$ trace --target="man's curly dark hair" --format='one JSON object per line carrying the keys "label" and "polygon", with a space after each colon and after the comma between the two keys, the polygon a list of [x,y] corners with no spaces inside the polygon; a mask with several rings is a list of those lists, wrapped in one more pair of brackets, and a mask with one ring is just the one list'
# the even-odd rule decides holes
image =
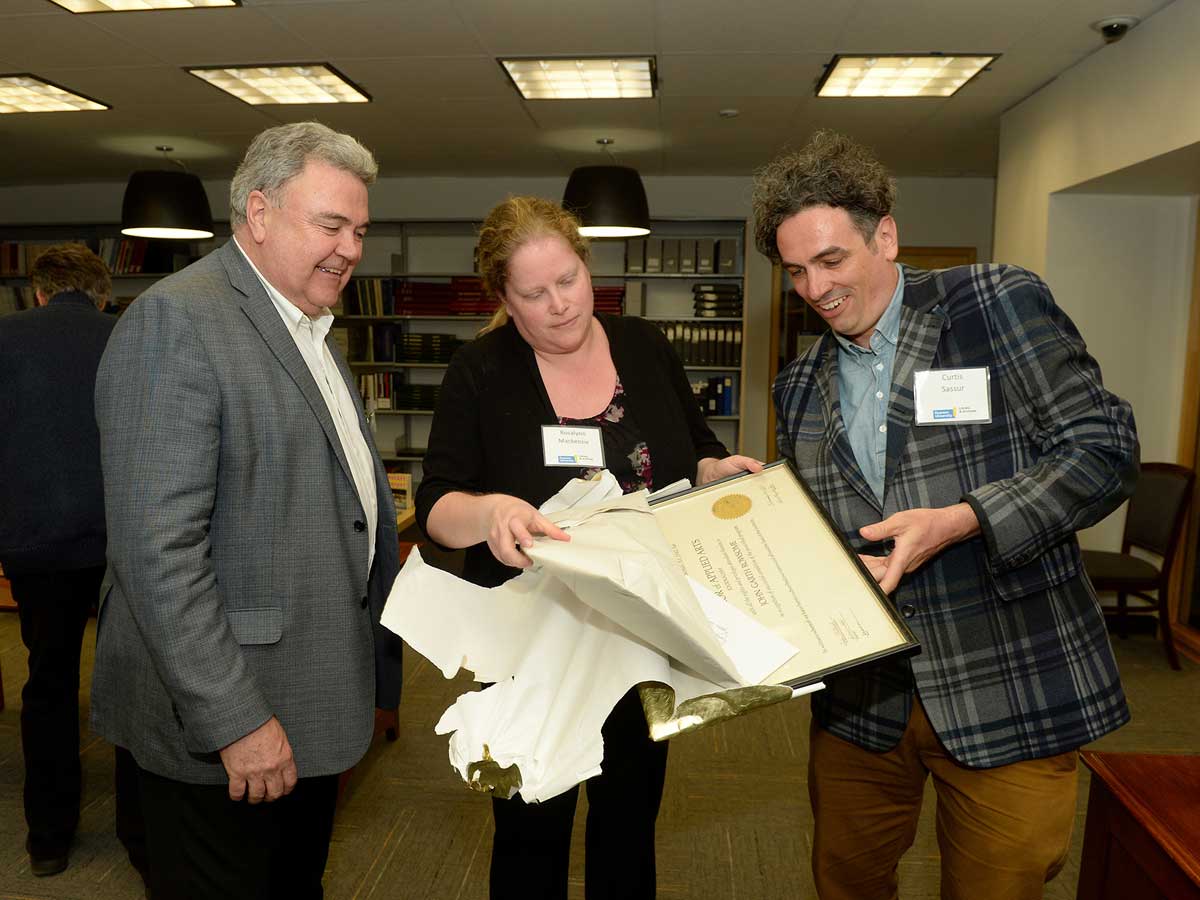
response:
{"label": "man's curly dark hair", "polygon": [[752,200],[755,221],[755,240],[757,249],[774,262],[781,262],[776,242],[776,230],[788,218],[813,206],[827,206],[845,209],[866,242],[871,243],[880,218],[890,214],[898,195],[895,180],[869,150],[844,135],[828,130],[819,130],[802,150],[784,153],[755,173]]}

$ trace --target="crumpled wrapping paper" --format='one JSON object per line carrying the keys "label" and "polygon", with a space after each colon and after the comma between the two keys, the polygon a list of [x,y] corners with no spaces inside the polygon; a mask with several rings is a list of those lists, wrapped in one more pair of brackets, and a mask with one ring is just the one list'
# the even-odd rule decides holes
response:
{"label": "crumpled wrapping paper", "polygon": [[449,761],[471,787],[509,798],[518,790],[527,802],[545,801],[599,773],[603,752],[601,726],[615,704],[631,687],[640,684],[657,721],[658,739],[741,713],[744,709],[793,696],[790,687],[753,687],[797,652],[794,647],[684,575],[678,568],[646,502],[645,492],[623,496],[609,472],[592,481],[573,480],[542,509],[573,537],[569,543],[540,538],[528,551],[535,565],[499,588],[481,588],[426,564],[415,548],[393,586],[381,621],[450,678],[464,667],[491,687],[461,695],[436,724],[437,734],[450,734]]}

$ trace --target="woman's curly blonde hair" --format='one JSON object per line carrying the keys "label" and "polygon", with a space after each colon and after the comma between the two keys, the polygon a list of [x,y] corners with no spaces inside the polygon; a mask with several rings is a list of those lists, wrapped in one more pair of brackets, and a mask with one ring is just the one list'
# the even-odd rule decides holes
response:
{"label": "woman's curly blonde hair", "polygon": [[579,231],[580,222],[575,216],[553,201],[531,196],[511,196],[491,210],[480,227],[478,246],[478,266],[484,294],[497,300],[498,306],[490,321],[479,333],[484,334],[506,324],[508,317],[503,301],[510,260],[520,247],[533,239],[548,236],[561,236],[586,265],[590,257],[589,241]]}

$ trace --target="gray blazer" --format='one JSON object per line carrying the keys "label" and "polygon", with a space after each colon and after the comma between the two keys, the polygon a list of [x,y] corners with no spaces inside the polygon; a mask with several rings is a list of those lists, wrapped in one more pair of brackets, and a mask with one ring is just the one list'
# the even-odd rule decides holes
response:
{"label": "gray blazer", "polygon": [[[108,571],[102,592],[92,692],[92,725],[105,738],[130,750],[143,769],[191,783],[222,783],[227,779],[217,751],[276,715],[287,732],[301,778],[342,772],[362,758],[373,733],[373,706],[393,707],[399,702],[400,643],[377,623],[398,564],[394,509],[383,466],[375,456],[379,524],[371,578],[364,513],[325,402],[292,338],[257,277],[232,241],[209,256],[152,286],[123,315],[102,358],[96,388],[108,526]],[[351,373],[336,348],[332,352],[350,385]],[[373,448],[364,418],[359,425]]]}

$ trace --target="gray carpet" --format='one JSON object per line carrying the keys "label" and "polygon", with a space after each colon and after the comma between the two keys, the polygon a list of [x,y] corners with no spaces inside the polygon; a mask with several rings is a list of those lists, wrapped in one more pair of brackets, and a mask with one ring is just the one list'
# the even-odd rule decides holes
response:
{"label": "gray carpet", "polygon": [[[735,723],[681,737],[672,743],[667,789],[658,828],[659,897],[710,900],[791,900],[814,897],[808,865],[812,829],[805,784],[808,703],[801,700],[754,713]],[[390,745],[380,738],[354,774],[338,816],[326,879],[326,896],[332,900],[379,898],[422,898],[484,900],[491,843],[489,800],[468,791],[448,767],[445,739],[432,734],[433,723],[457,694],[472,687],[468,679],[446,682],[429,664],[409,652],[399,741]],[[0,715],[0,898],[55,898],[77,900],[142,897],[142,888],[113,833],[112,754],[109,746],[89,735],[83,749],[86,789],[80,832],[66,873],[47,879],[32,877],[23,847],[25,833],[20,801],[22,771],[18,715],[25,662],[15,614],[0,614],[0,669],[4,677],[7,708]],[[1169,670],[1158,642],[1144,634],[1115,642],[1135,720],[1093,746],[1106,751],[1200,752],[1200,667],[1185,660],[1182,673]],[[936,898],[938,860],[930,791],[916,842],[901,864],[903,898]],[[1074,898],[1087,792],[1086,772],[1079,797],[1079,818],[1068,866],[1046,889],[1046,898]],[[582,814],[577,819],[571,895],[582,899]],[[91,653],[86,652],[84,669],[90,671]]]}

